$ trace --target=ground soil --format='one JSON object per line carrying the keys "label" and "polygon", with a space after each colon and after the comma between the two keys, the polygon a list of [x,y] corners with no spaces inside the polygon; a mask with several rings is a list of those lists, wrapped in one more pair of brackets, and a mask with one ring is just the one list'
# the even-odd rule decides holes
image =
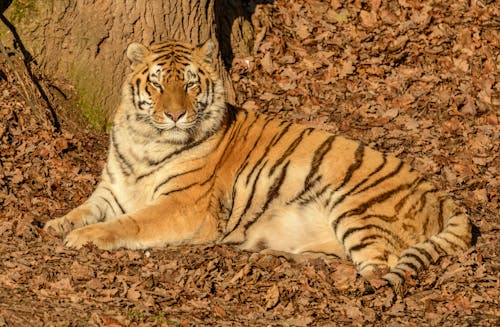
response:
{"label": "ground soil", "polygon": [[44,232],[40,227],[48,219],[59,216],[84,201],[95,187],[106,156],[107,135],[64,127],[56,132],[48,119],[43,119],[46,108],[33,109],[24,98],[22,81],[5,60],[0,58],[0,249],[0,326],[236,326],[319,326],[323,325],[394,326],[500,326],[500,261],[499,257],[500,137],[499,119],[500,97],[500,6],[494,1],[462,1],[450,0],[420,1],[404,0],[383,2],[379,0],[346,2],[307,0],[277,1],[252,7],[257,36],[252,57],[235,59],[231,72],[241,106],[346,135],[380,150],[403,158],[464,205],[476,227],[474,246],[457,256],[444,258],[421,273],[417,279],[408,281],[405,296],[393,297],[390,289],[375,290],[357,275],[353,266],[347,261],[316,259],[294,260],[284,257],[243,252],[227,246],[193,246],[132,250],[102,251],[90,246],[77,250],[64,248],[60,239]]}

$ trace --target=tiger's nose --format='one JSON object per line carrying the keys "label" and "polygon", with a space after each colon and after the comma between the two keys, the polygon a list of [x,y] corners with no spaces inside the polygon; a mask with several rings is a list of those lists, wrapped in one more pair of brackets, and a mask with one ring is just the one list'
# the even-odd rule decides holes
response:
{"label": "tiger's nose", "polygon": [[175,122],[179,120],[186,112],[184,111],[178,111],[174,112],[165,112],[164,115],[169,118]]}

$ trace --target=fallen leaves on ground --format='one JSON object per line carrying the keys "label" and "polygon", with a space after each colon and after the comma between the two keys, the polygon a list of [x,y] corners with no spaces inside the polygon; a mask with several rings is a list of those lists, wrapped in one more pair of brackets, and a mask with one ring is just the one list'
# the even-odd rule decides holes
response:
{"label": "fallen leaves on ground", "polygon": [[499,237],[500,133],[499,129],[500,83],[498,76],[500,57],[498,20],[500,9],[493,1],[360,1],[278,0],[273,3],[257,4],[252,19],[258,28],[254,54],[250,57],[235,58],[231,72],[240,105],[358,139],[377,149],[403,158],[465,205],[479,231],[476,244],[468,251],[456,257],[444,258],[408,283],[406,298],[396,298],[388,288],[375,289],[359,278],[350,262],[312,258],[298,262],[283,257],[242,252],[227,246],[202,246],[172,247],[142,251],[122,250],[107,252],[88,245],[79,251],[63,248],[61,240],[44,232],[39,225],[82,203],[95,187],[106,156],[107,136],[81,130],[55,133],[49,125],[36,119],[20,95],[18,82],[4,64],[0,65],[0,207],[0,326],[93,325],[105,326],[282,325],[298,326],[337,325],[405,325],[464,325],[485,326],[498,324],[500,284]]}

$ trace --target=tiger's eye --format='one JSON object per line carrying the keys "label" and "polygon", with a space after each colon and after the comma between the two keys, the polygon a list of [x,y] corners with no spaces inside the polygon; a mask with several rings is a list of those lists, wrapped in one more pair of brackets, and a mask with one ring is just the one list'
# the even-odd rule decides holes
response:
{"label": "tiger's eye", "polygon": [[162,87],[163,86],[159,83],[155,81],[149,81],[149,84],[153,86],[153,87],[157,89],[161,89]]}
{"label": "tiger's eye", "polygon": [[195,86],[196,85],[198,84],[194,82],[188,82],[186,87],[189,88],[191,88]]}

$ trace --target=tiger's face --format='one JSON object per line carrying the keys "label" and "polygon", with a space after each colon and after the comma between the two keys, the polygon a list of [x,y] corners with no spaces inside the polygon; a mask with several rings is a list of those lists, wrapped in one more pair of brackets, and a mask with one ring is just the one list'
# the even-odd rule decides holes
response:
{"label": "tiger's face", "polygon": [[215,73],[211,65],[211,59],[214,45],[210,40],[200,46],[195,47],[187,43],[175,41],[167,41],[147,47],[137,43],[131,43],[126,51],[133,71],[124,91],[128,94],[132,104],[131,109],[127,114],[128,119],[133,119],[141,125],[139,131],[153,137],[160,138],[162,143],[185,144],[213,134],[220,126],[224,115],[224,94],[222,83]]}

